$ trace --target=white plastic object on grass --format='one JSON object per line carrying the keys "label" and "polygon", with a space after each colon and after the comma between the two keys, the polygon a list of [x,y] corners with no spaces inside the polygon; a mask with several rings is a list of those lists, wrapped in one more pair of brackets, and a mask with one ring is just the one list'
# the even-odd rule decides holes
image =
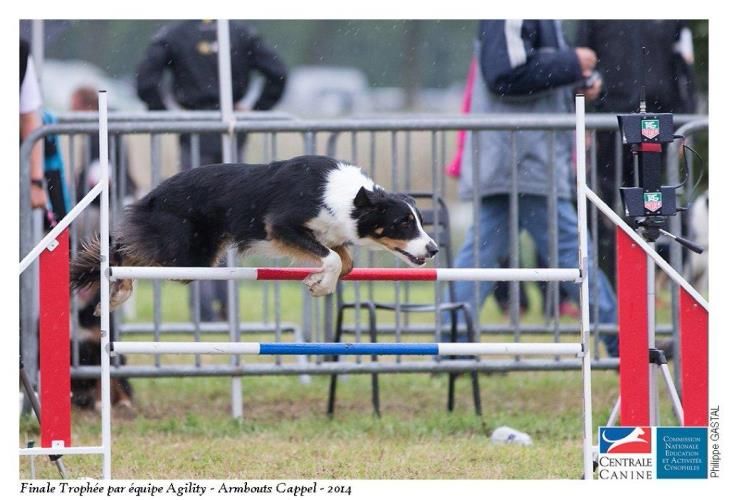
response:
{"label": "white plastic object on grass", "polygon": [[496,444],[506,443],[507,444],[517,444],[527,446],[532,445],[532,438],[527,434],[506,426],[501,426],[494,430],[491,436],[491,441]]}

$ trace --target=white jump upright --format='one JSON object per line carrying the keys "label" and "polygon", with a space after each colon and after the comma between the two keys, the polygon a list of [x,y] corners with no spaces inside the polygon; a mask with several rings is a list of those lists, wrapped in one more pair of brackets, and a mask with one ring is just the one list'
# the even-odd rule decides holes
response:
{"label": "white jump upright", "polygon": [[102,187],[100,205],[100,297],[101,313],[100,322],[101,374],[101,422],[103,457],[103,479],[111,479],[111,418],[110,369],[109,343],[110,337],[110,299],[109,260],[110,230],[109,181],[110,180],[108,146],[108,108],[106,91],[102,90],[99,94],[99,155]]}
{"label": "white jump upright", "polygon": [[580,343],[442,343],[436,344],[414,343],[254,343],[238,342],[222,343],[200,342],[115,342],[110,345],[108,336],[109,314],[109,284],[114,279],[175,279],[194,280],[198,279],[237,280],[301,280],[314,270],[302,268],[277,269],[269,268],[171,268],[149,267],[108,267],[109,208],[108,203],[108,167],[106,153],[102,154],[103,175],[106,180],[102,194],[101,214],[102,234],[102,261],[101,270],[102,292],[102,438],[104,450],[104,479],[111,478],[110,391],[109,368],[110,356],[116,354],[149,354],[296,355],[306,354],[453,355],[553,355],[575,356],[582,359],[583,399],[583,468],[585,479],[592,479],[592,425],[589,315],[586,194],[585,155],[585,121],[584,96],[577,96],[576,104],[578,233],[579,237],[579,261],[576,269],[356,269],[344,279],[372,281],[483,281],[506,280],[535,281],[572,281],[580,284],[581,330]]}
{"label": "white jump upright", "polygon": [[580,285],[580,303],[581,315],[580,319],[581,341],[583,349],[582,369],[583,383],[583,465],[585,479],[592,479],[592,412],[591,389],[591,364],[589,347],[590,330],[589,305],[589,292],[588,271],[589,267],[588,248],[586,183],[585,100],[584,95],[576,95],[576,170],[577,200],[579,259],[578,265],[581,271],[582,279]]}

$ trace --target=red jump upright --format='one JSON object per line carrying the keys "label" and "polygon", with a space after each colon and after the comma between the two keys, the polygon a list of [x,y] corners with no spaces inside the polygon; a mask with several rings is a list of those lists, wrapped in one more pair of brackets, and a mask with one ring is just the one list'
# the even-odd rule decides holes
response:
{"label": "red jump upright", "polygon": [[616,231],[618,320],[620,363],[620,424],[624,426],[650,426],[649,393],[649,373],[647,305],[647,256],[643,251],[622,228],[618,227]]}
{"label": "red jump upright", "polygon": [[69,280],[69,243],[67,228],[57,239],[57,245],[53,250],[45,249],[40,256],[40,328],[39,349],[41,421],[41,447],[51,447],[55,444],[67,447],[71,446],[70,357],[70,338],[69,307],[70,303]]}
{"label": "red jump upright", "polygon": [[684,413],[684,426],[708,426],[708,311],[683,289],[680,289],[680,307],[679,318],[681,338],[681,382]]}
{"label": "red jump upright", "polygon": [[[647,255],[622,228],[618,227],[616,232],[617,248],[617,273],[618,319],[620,350],[620,424],[624,426],[650,426],[650,415],[647,302]],[[708,426],[708,309],[688,291],[685,283],[680,283],[679,310],[680,352],[681,403],[684,415],[683,426]]]}

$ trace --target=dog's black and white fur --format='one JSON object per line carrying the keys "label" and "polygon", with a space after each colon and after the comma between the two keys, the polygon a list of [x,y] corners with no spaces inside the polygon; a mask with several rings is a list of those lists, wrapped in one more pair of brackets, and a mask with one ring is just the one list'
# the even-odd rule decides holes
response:
{"label": "dog's black and white fur", "polygon": [[[353,265],[347,246],[354,244],[392,252],[410,265],[421,266],[438,251],[436,244],[423,229],[421,216],[412,199],[406,195],[387,192],[377,185],[356,166],[322,156],[302,156],[265,165],[224,164],[207,166],[180,173],[166,180],[144,197],[127,208],[120,226],[113,232],[111,264],[115,266],[214,266],[229,245],[234,245],[239,252],[290,257],[297,261],[317,265],[318,269],[304,280],[312,295],[321,296],[332,293],[340,276],[349,273]],[[71,266],[71,280],[74,288],[99,285],[99,250],[98,239],[86,244]],[[114,309],[130,296],[132,289],[132,280],[121,280],[113,282],[111,304]]]}

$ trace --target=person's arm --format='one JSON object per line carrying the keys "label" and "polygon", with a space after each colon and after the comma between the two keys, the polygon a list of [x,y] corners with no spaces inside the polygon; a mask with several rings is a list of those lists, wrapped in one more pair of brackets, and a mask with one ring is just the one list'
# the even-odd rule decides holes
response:
{"label": "person's arm", "polygon": [[687,21],[678,21],[677,30],[675,37],[674,51],[676,54],[676,76],[675,83],[678,87],[678,91],[681,102],[681,107],[680,111],[684,113],[693,113],[696,109],[695,92],[696,94],[695,83],[694,56],[693,36]]}
{"label": "person's arm", "polygon": [[[42,121],[40,115],[40,109],[42,105],[42,101],[40,89],[36,75],[32,58],[28,57],[25,75],[20,87],[19,126],[20,137],[23,141],[30,135],[32,131],[42,126]],[[37,140],[31,150],[30,163],[30,170],[31,186],[30,191],[32,208],[43,208],[48,204],[44,184],[44,174],[42,150],[43,140]]]}
{"label": "person's arm", "polygon": [[[44,187],[44,176],[42,152],[43,143],[42,139],[35,142],[31,152],[30,160],[31,198],[31,204],[32,208],[42,208],[46,206],[47,202],[46,193]],[[42,126],[42,121],[37,111],[33,111],[20,114],[20,131],[21,139],[25,139],[34,130]]]}
{"label": "person's arm", "polygon": [[140,99],[146,103],[148,110],[166,110],[161,91],[162,81],[164,70],[172,63],[172,59],[168,43],[165,37],[160,34],[155,37],[150,45],[147,49],[144,56],[137,69],[137,93]]}
{"label": "person's arm", "polygon": [[543,51],[535,47],[533,38],[536,33],[527,26],[523,20],[491,20],[480,23],[480,34],[481,46],[480,59],[481,71],[489,89],[495,94],[511,96],[526,95],[576,82],[583,77],[586,61],[581,61],[588,53],[580,54],[579,49]]}
{"label": "person's arm", "polygon": [[252,68],[262,74],[265,80],[261,94],[252,108],[255,110],[269,110],[278,102],[283,94],[286,81],[287,69],[285,65],[278,54],[266,44],[254,32],[243,36],[250,36],[249,45],[251,52],[250,56]]}

